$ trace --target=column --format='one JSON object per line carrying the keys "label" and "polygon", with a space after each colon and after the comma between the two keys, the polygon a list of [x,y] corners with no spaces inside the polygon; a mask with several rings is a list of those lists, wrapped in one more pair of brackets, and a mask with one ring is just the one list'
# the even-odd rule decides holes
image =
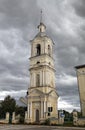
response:
{"label": "column", "polygon": [[25,113],[25,123],[28,118],[28,115],[26,110]]}
{"label": "column", "polygon": [[43,87],[45,85],[44,82],[44,69],[42,73],[43,73]]}
{"label": "column", "polygon": [[40,71],[40,86],[42,86],[42,81],[43,83],[42,78],[42,71]]}
{"label": "column", "polygon": [[30,104],[30,118],[32,118],[32,101]]}
{"label": "column", "polygon": [[[48,71],[45,71],[45,85],[48,85],[48,80],[49,82],[50,78],[49,76],[51,75],[48,75]],[[48,79],[49,77],[49,81]]]}
{"label": "column", "polygon": [[46,111],[46,101],[44,101],[44,114]]}
{"label": "column", "polygon": [[48,85],[50,85],[51,77],[50,79],[50,74],[47,70],[46,75],[47,86]]}
{"label": "column", "polygon": [[44,101],[44,118],[46,118],[46,111],[47,113],[46,108],[46,101]]}
{"label": "column", "polygon": [[31,83],[31,87],[33,87],[33,81],[32,83],[33,79],[33,73],[31,73],[30,81]]}
{"label": "column", "polygon": [[31,86],[31,72],[30,74],[30,88]]}
{"label": "column", "polygon": [[30,110],[29,104],[28,102],[28,111],[27,109],[28,120],[30,117],[30,111],[29,108]]}
{"label": "column", "polygon": [[41,118],[43,118],[43,101],[41,101]]}
{"label": "column", "polygon": [[33,83],[33,87],[35,87],[35,72],[33,75],[33,82],[32,80]]}
{"label": "column", "polygon": [[42,87],[43,85],[43,69],[42,71]]}
{"label": "column", "polygon": [[44,71],[44,86],[46,86],[46,71]]}

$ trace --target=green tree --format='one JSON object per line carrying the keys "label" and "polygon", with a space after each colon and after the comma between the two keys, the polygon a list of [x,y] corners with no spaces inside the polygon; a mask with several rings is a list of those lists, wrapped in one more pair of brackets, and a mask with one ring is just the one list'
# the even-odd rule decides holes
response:
{"label": "green tree", "polygon": [[24,123],[25,112],[27,108],[23,106],[16,106],[16,110],[15,111],[16,115],[20,114],[19,124],[20,123]]}
{"label": "green tree", "polygon": [[25,112],[27,108],[23,106],[16,106],[16,107],[15,111],[16,115],[20,114],[20,116],[24,117],[25,116]]}
{"label": "green tree", "polygon": [[5,112],[9,112],[11,116],[13,111],[14,112],[16,107],[16,103],[15,99],[8,95],[9,96],[5,97],[4,101],[1,102],[1,113],[3,116],[7,113]]}

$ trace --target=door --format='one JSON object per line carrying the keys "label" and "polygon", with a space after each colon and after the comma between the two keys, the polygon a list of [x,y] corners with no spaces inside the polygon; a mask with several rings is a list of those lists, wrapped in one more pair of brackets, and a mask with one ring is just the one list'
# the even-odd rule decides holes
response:
{"label": "door", "polygon": [[37,108],[36,113],[36,122],[39,122],[39,110]]}

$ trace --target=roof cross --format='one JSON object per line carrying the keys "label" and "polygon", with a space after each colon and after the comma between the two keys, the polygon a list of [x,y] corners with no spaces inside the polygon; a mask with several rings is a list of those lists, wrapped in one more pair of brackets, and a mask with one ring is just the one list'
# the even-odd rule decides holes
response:
{"label": "roof cross", "polygon": [[43,13],[41,9],[41,12],[40,23],[42,23],[42,13]]}

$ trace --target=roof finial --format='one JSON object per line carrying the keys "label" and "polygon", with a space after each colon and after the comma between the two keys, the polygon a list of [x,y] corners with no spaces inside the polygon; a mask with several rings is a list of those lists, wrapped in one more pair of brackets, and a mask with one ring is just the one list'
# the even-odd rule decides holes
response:
{"label": "roof finial", "polygon": [[42,13],[43,13],[41,9],[41,14],[40,23],[42,23]]}
{"label": "roof finial", "polygon": [[42,19],[42,11],[41,9],[40,21],[40,25],[38,25],[39,31],[40,32],[45,32],[46,26],[43,24]]}

